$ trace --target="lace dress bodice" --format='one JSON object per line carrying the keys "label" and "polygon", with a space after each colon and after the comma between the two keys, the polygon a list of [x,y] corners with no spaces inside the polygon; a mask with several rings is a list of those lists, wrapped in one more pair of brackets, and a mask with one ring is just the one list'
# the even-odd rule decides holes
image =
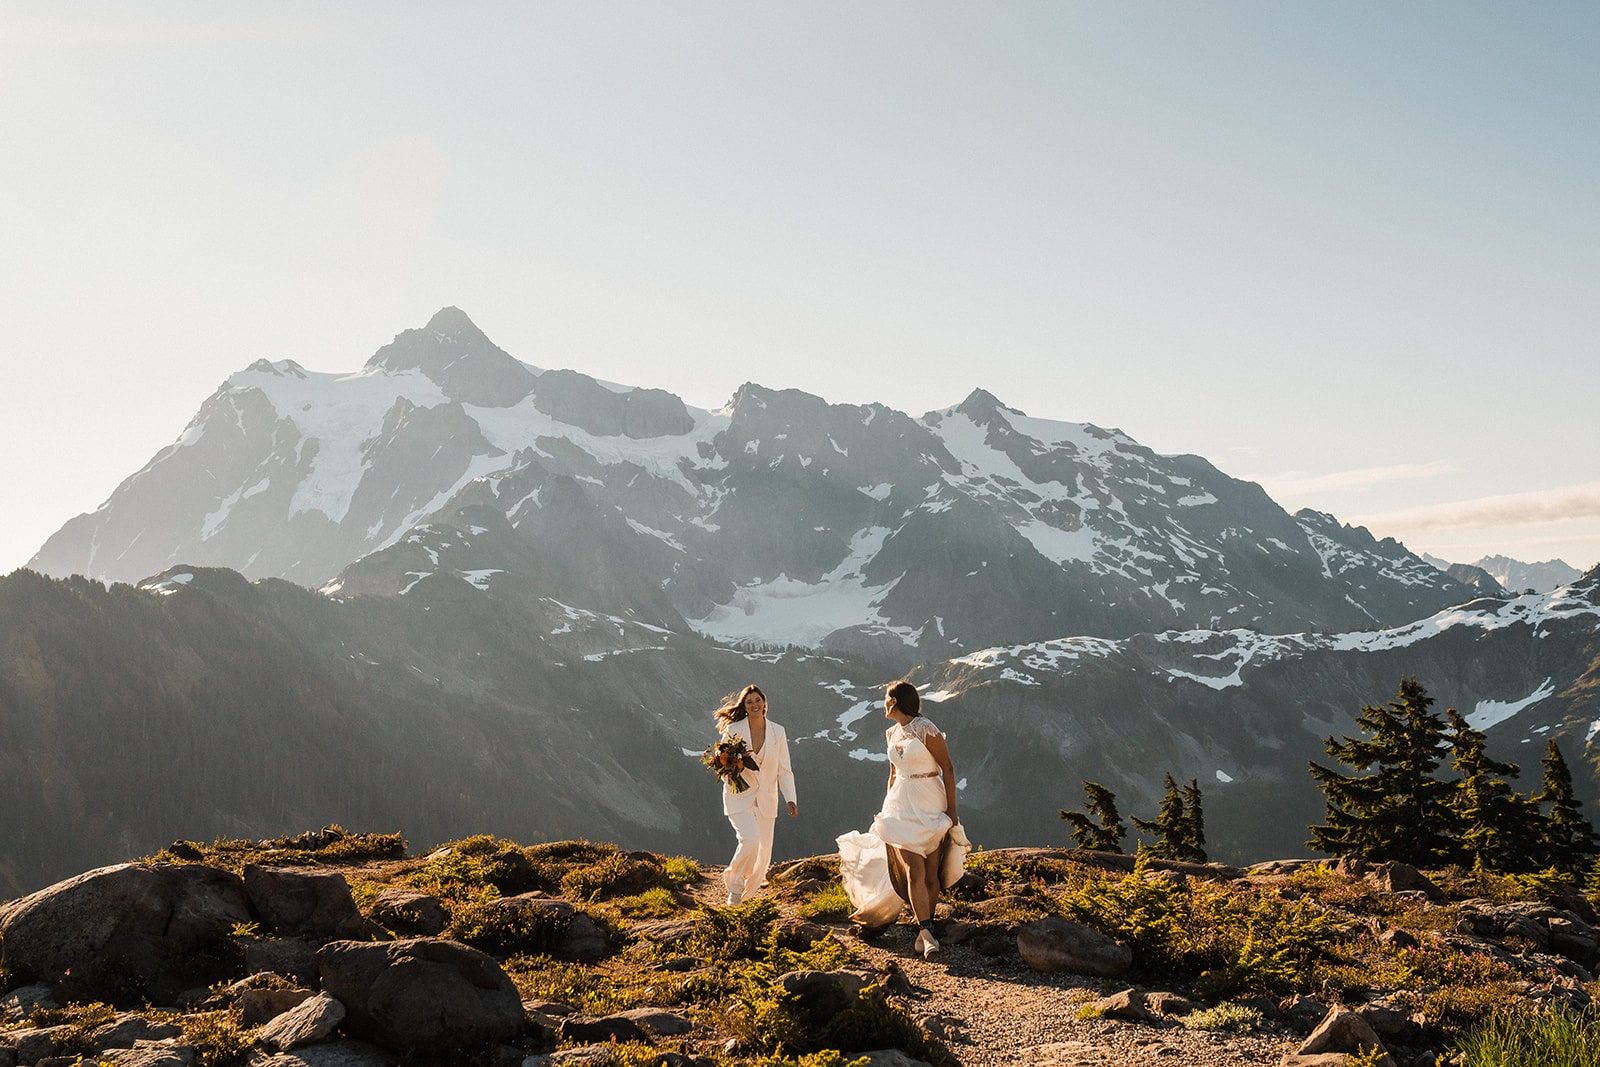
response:
{"label": "lace dress bodice", "polygon": [[927,740],[943,735],[928,718],[918,716],[905,724],[893,724],[886,731],[887,751],[897,775],[919,776],[937,772],[941,769],[926,746]]}

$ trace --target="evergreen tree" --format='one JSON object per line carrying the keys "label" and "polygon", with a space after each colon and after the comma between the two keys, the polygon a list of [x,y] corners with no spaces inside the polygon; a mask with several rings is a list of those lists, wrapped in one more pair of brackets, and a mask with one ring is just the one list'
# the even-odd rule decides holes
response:
{"label": "evergreen tree", "polygon": [[1444,721],[1430,710],[1433,701],[1414,677],[1400,681],[1396,698],[1385,706],[1364,706],[1356,721],[1367,737],[1337,741],[1330,736],[1324,743],[1325,751],[1340,763],[1362,773],[1347,775],[1311,760],[1310,772],[1325,794],[1326,824],[1311,826],[1308,847],[1331,854],[1356,856],[1372,860],[1397,860],[1419,866],[1435,865],[1450,855],[1448,802],[1455,785],[1434,778],[1445,741]]}
{"label": "evergreen tree", "polygon": [[1087,813],[1062,809],[1059,816],[1073,826],[1072,836],[1079,847],[1117,853],[1123,852],[1120,842],[1128,835],[1117,808],[1114,794],[1098,783],[1085,780],[1081,783],[1087,799]]}
{"label": "evergreen tree", "polygon": [[1553,866],[1575,878],[1580,877],[1600,851],[1600,842],[1591,823],[1579,810],[1581,803],[1576,797],[1569,769],[1555,740],[1550,738],[1541,764],[1543,768],[1543,782],[1541,791],[1534,799],[1537,805],[1549,805],[1549,811],[1542,816],[1543,825],[1541,866]]}
{"label": "evergreen tree", "polygon": [[1141,832],[1156,837],[1156,844],[1147,847],[1141,846],[1141,850],[1156,858],[1179,860],[1188,858],[1188,842],[1190,827],[1183,794],[1170,772],[1165,775],[1166,791],[1155,820],[1147,820],[1134,816],[1130,819]]}
{"label": "evergreen tree", "polygon": [[1540,868],[1541,834],[1536,803],[1515,791],[1509,780],[1520,773],[1517,764],[1499,762],[1487,756],[1485,734],[1469,725],[1453,708],[1447,711],[1453,766],[1461,777],[1451,801],[1457,841],[1456,859],[1460,864],[1500,872],[1532,871]]}
{"label": "evergreen tree", "polygon": [[1201,793],[1197,779],[1193,779],[1183,790],[1183,798],[1185,806],[1186,830],[1184,845],[1185,854],[1182,858],[1193,862],[1202,863],[1207,862],[1208,857],[1204,847],[1206,843]]}

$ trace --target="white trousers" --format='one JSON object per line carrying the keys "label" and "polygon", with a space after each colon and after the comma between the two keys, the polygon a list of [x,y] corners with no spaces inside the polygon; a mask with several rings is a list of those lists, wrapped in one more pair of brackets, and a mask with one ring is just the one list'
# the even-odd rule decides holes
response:
{"label": "white trousers", "polygon": [[737,902],[765,884],[773,846],[776,818],[776,813],[769,815],[752,810],[726,815],[737,836],[736,850],[724,873],[724,879],[729,895]]}

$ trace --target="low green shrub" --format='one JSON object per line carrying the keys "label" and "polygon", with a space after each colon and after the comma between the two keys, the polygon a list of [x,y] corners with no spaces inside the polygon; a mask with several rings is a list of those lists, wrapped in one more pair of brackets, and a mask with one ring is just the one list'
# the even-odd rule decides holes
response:
{"label": "low green shrub", "polygon": [[659,886],[634,896],[619,898],[612,902],[623,915],[636,918],[665,918],[678,914],[683,907],[672,890]]}
{"label": "low green shrub", "polygon": [[797,910],[800,917],[828,922],[842,922],[847,920],[854,909],[841,884],[833,883],[828,885],[801,904]]}
{"label": "low green shrub", "polygon": [[195,1047],[200,1067],[240,1067],[249,1060],[257,1029],[244,1027],[239,1009],[227,1009],[186,1015],[177,1020],[182,1029],[182,1042]]}
{"label": "low green shrub", "polygon": [[1263,1013],[1254,1008],[1230,1002],[1225,1002],[1214,1006],[1194,1011],[1179,1020],[1184,1027],[1193,1030],[1223,1032],[1249,1032],[1260,1028],[1264,1022]]}
{"label": "low green shrub", "polygon": [[638,858],[617,852],[596,861],[580,865],[569,870],[561,877],[560,886],[564,895],[573,900],[587,901],[637,895],[653,888],[670,888],[672,884],[663,867],[652,858]]}
{"label": "low green shrub", "polygon": [[1593,1067],[1600,1064],[1600,1015],[1592,1010],[1579,1012],[1564,1006],[1545,1010],[1504,1010],[1493,1013],[1470,1028],[1458,1043],[1458,1051],[1463,1067]]}
{"label": "low green shrub", "polygon": [[772,925],[778,915],[777,905],[770,898],[758,897],[738,905],[722,908],[704,908],[701,912],[699,929],[691,942],[692,949],[703,958],[721,960],[754,959],[760,956]]}
{"label": "low green shrub", "polygon": [[692,859],[680,856],[671,856],[662,858],[662,868],[670,883],[675,887],[684,888],[698,881],[701,873],[699,864]]}
{"label": "low green shrub", "polygon": [[756,1067],[866,1067],[871,1062],[869,1057],[850,1058],[836,1049],[827,1049],[814,1053],[806,1054],[796,1057],[769,1056],[758,1061]]}
{"label": "low green shrub", "polygon": [[447,936],[491,953],[541,953],[553,950],[571,926],[572,916],[560,916],[550,910],[509,906],[493,899],[459,903],[450,909],[450,923],[446,931]]}
{"label": "low green shrub", "polygon": [[1141,970],[1193,980],[1197,993],[1210,1000],[1261,994],[1280,995],[1304,988],[1325,946],[1337,937],[1342,923],[1309,898],[1288,899],[1273,887],[1233,886],[1201,879],[1171,880],[1151,875],[1142,856],[1131,873],[1120,877],[1090,877],[1065,891],[1060,899],[1064,913],[1129,944]]}

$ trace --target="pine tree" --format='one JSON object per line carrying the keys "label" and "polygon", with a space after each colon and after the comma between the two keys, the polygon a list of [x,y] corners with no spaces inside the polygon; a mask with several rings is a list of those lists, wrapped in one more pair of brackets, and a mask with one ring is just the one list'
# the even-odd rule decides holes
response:
{"label": "pine tree", "polygon": [[1534,799],[1537,805],[1549,805],[1549,811],[1542,816],[1543,825],[1541,866],[1553,866],[1575,878],[1580,877],[1600,851],[1600,842],[1591,823],[1579,810],[1581,803],[1576,797],[1569,769],[1555,740],[1550,738],[1541,764],[1543,768],[1543,782],[1541,791]]}
{"label": "pine tree", "polygon": [[1186,828],[1183,858],[1192,862],[1203,863],[1208,859],[1204,846],[1206,842],[1201,793],[1197,779],[1193,779],[1183,790],[1185,809]]}
{"label": "pine tree", "polygon": [[[1079,847],[1117,853],[1123,852],[1120,842],[1128,835],[1117,808],[1114,794],[1098,783],[1085,780],[1081,783],[1087,799],[1087,813],[1062,809],[1059,816],[1073,825],[1072,837]],[[1091,816],[1099,822],[1092,821]]]}
{"label": "pine tree", "polygon": [[1166,791],[1155,820],[1147,820],[1134,816],[1130,819],[1141,832],[1156,837],[1156,844],[1140,849],[1155,858],[1178,860],[1187,859],[1187,844],[1190,828],[1183,795],[1171,772],[1165,775]]}
{"label": "pine tree", "polygon": [[1436,864],[1450,855],[1448,802],[1455,785],[1432,777],[1441,759],[1445,737],[1444,722],[1430,708],[1433,701],[1414,677],[1400,681],[1396,698],[1385,706],[1364,706],[1356,721],[1367,737],[1337,741],[1330,736],[1323,745],[1336,761],[1361,773],[1347,776],[1311,760],[1310,772],[1325,794],[1326,824],[1311,826],[1308,847],[1331,854],[1356,856],[1372,860],[1396,860],[1423,867]]}
{"label": "pine tree", "polygon": [[1453,753],[1452,766],[1461,776],[1451,801],[1458,848],[1455,859],[1464,865],[1500,872],[1521,872],[1539,869],[1542,833],[1538,823],[1538,809],[1532,799],[1515,792],[1509,780],[1519,775],[1518,765],[1494,760],[1486,755],[1486,737],[1453,709],[1448,709],[1449,739]]}

